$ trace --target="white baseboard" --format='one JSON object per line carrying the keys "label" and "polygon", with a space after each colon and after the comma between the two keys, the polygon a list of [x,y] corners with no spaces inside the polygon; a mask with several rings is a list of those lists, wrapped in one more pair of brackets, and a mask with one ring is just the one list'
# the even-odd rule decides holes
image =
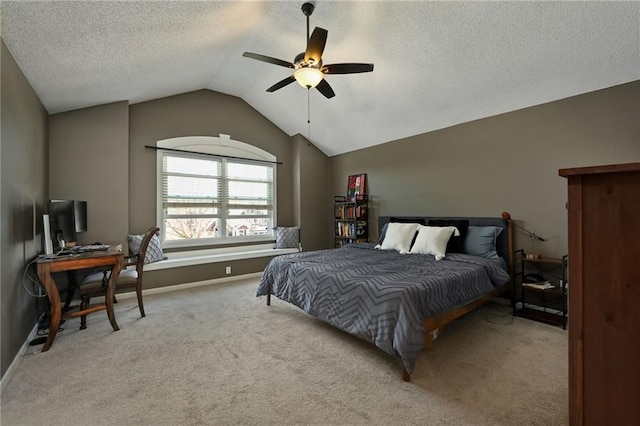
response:
{"label": "white baseboard", "polygon": [[20,349],[9,367],[0,381],[0,396],[5,389],[11,379],[17,368],[20,362],[22,357],[28,350],[30,345],[29,344],[36,336],[38,329],[38,325],[42,316],[40,316]]}
{"label": "white baseboard", "polygon": [[[250,279],[262,277],[262,272],[254,273],[234,276],[196,282],[187,283],[143,290],[143,295],[159,294],[210,285]],[[21,360],[21,357],[29,350],[29,344],[36,336],[40,319],[39,319],[34,326],[18,353],[2,378],[0,382],[1,386],[0,393],[1,394],[11,379]],[[118,294],[118,298],[123,299],[132,298],[136,297],[135,291]]]}

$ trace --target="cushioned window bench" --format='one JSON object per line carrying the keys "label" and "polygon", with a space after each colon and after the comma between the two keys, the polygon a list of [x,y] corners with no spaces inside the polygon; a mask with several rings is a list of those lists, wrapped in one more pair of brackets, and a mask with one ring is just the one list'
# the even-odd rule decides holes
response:
{"label": "cushioned window bench", "polygon": [[176,252],[164,252],[167,259],[151,263],[144,265],[144,270],[149,271],[160,270],[188,266],[247,259],[252,258],[267,257],[299,252],[299,248],[293,248],[275,249],[275,244],[261,244],[250,246],[195,250]]}

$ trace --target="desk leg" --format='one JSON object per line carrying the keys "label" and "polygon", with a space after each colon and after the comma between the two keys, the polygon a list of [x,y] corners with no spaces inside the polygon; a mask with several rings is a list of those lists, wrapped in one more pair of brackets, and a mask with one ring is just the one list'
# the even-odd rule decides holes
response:
{"label": "desk leg", "polygon": [[57,333],[60,323],[61,318],[60,295],[50,272],[50,264],[48,263],[38,264],[37,271],[38,277],[44,286],[48,296],[50,307],[50,324],[47,339],[42,349],[42,353],[48,351],[52,345]]}
{"label": "desk leg", "polygon": [[114,309],[115,284],[119,276],[120,271],[123,267],[123,262],[122,258],[118,258],[117,262],[114,266],[108,283],[106,292],[105,297],[105,301],[108,318],[111,324],[114,331],[118,331],[119,327],[116,321]]}

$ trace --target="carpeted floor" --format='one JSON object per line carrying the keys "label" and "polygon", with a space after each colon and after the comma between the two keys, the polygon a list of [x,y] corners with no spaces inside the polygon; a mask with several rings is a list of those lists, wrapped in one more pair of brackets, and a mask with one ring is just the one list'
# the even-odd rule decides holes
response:
{"label": "carpeted floor", "polygon": [[512,319],[509,307],[491,304],[454,322],[420,358],[410,384],[401,380],[401,362],[370,344],[315,320],[293,306],[274,298],[268,308],[263,298],[256,298],[257,278],[161,294],[145,296],[146,318],[140,318],[134,298],[121,299],[115,310],[121,330],[113,333],[104,312],[88,316],[88,330],[78,330],[79,319],[67,320],[50,351],[40,354],[41,345],[25,355],[2,396],[1,425],[227,425],[231,424],[326,425],[450,425],[568,425],[567,333],[561,329],[519,318]]}

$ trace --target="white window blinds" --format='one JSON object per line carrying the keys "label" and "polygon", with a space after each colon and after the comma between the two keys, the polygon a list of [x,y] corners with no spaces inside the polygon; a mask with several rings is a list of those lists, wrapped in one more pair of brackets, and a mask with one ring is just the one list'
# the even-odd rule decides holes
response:
{"label": "white window blinds", "polygon": [[162,184],[161,189],[164,231],[164,240],[225,239],[232,239],[271,234],[274,218],[274,178],[275,166],[271,164],[201,155],[164,152],[162,156]]}

